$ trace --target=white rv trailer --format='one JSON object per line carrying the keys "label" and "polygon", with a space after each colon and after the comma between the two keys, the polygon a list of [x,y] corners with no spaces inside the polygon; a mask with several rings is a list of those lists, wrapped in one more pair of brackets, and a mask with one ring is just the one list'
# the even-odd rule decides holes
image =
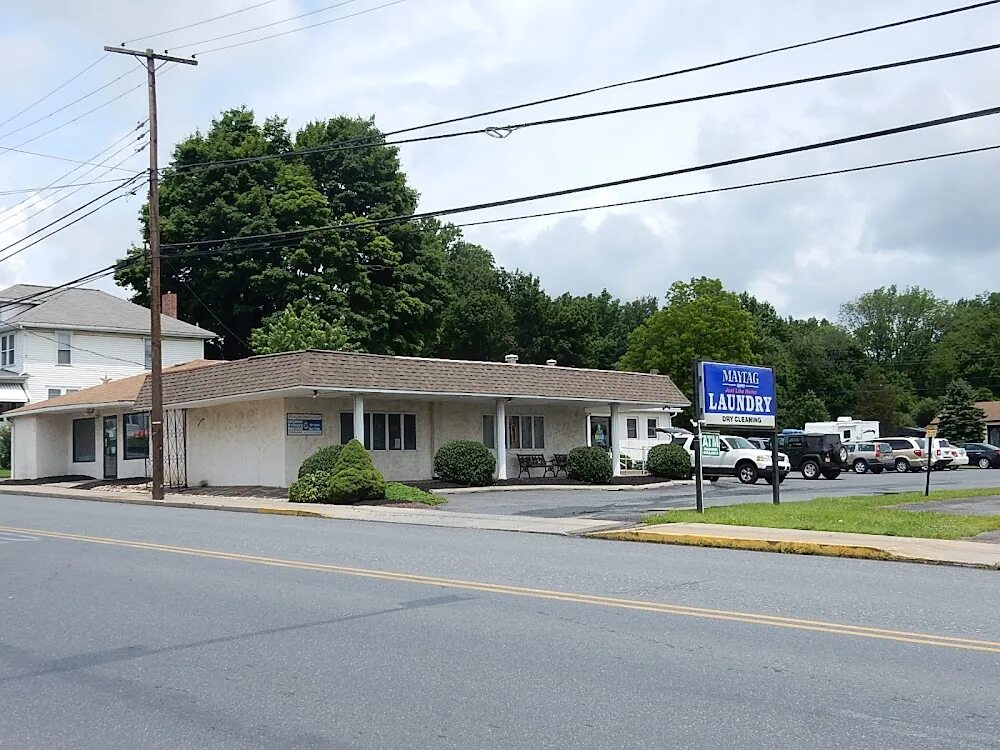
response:
{"label": "white rv trailer", "polygon": [[837,434],[843,442],[855,442],[875,439],[880,437],[880,423],[876,421],[855,420],[850,417],[840,417],[834,422],[821,422],[805,423],[805,433]]}

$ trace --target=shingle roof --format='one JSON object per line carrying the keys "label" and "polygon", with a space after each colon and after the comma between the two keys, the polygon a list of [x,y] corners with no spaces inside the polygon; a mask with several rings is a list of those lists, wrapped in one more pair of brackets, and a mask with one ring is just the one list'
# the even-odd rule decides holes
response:
{"label": "shingle roof", "polygon": [[[115,380],[96,386],[69,393],[65,395],[31,403],[19,408],[6,412],[3,416],[17,416],[36,412],[75,406],[88,406],[134,403],[148,375],[144,373],[137,375]],[[163,369],[165,374],[183,371],[220,364],[218,360],[195,360]]]}
{"label": "shingle roof", "polygon": [[[525,397],[678,406],[686,406],[690,403],[668,376],[548,366],[402,357],[311,350],[255,357],[223,363],[211,368],[170,374],[164,378],[164,404],[179,404],[295,388],[340,389],[359,392],[392,392],[406,394],[439,394],[490,397]],[[149,406],[149,384],[138,393],[137,406]]]}
{"label": "shingle roof", "polygon": [[[73,328],[109,329],[149,334],[150,328],[150,313],[148,309],[102,291],[91,289],[74,288],[56,291],[53,295],[25,302],[30,307],[22,312],[4,317],[7,323],[62,326]],[[168,316],[161,316],[163,336],[203,338],[213,338],[215,333]],[[17,300],[52,288],[22,284],[0,290],[0,300],[9,301]]]}
{"label": "shingle roof", "polygon": [[1000,423],[1000,401],[984,401],[980,402],[976,402],[976,406],[984,411],[986,415],[984,419],[984,422],[989,424]]}

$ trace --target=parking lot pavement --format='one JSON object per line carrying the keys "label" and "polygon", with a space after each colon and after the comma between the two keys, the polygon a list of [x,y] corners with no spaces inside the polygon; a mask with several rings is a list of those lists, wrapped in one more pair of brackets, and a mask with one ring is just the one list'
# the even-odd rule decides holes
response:
{"label": "parking lot pavement", "polygon": [[[582,517],[621,522],[638,522],[645,514],[666,509],[694,507],[694,488],[690,486],[653,490],[604,491],[573,490],[499,491],[449,496],[448,505],[440,506],[441,510],[509,515],[523,515],[543,517]],[[909,492],[923,489],[926,475],[922,473],[899,474],[893,473],[859,475],[845,473],[835,480],[806,480],[793,473],[781,486],[781,500],[788,502],[807,500],[818,497]],[[722,479],[717,483],[704,485],[706,506],[730,505],[749,502],[769,502],[772,488],[762,481],[754,485],[742,485],[734,479]],[[1000,470],[984,470],[969,468],[956,471],[934,472],[931,478],[931,489],[954,489],[982,487],[1000,487]]]}

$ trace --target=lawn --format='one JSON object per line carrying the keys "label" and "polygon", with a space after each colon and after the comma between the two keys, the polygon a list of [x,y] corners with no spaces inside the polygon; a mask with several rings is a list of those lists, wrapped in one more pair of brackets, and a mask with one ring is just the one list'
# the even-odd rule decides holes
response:
{"label": "lawn", "polygon": [[10,478],[11,474],[11,473],[10,469],[0,469],[0,479],[3,479]]}
{"label": "lawn", "polygon": [[445,503],[445,499],[427,492],[415,487],[393,482],[389,482],[386,486],[386,502],[414,502],[429,505],[439,505]]}
{"label": "lawn", "polygon": [[776,506],[770,503],[757,503],[707,508],[703,515],[691,510],[670,511],[646,517],[643,522],[647,524],[680,523],[702,523],[829,531],[928,538],[953,539],[971,537],[987,531],[1000,530],[1000,515],[984,516],[956,515],[934,512],[917,512],[888,508],[893,505],[1000,495],[998,488],[932,491],[927,499],[922,492],[904,493],[891,495],[820,498],[808,501],[792,502]]}

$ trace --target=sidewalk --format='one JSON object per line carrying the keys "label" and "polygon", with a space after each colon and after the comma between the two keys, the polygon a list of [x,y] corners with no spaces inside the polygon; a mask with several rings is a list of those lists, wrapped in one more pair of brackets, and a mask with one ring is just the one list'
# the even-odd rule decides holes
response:
{"label": "sidewalk", "polygon": [[586,535],[597,538],[749,550],[944,564],[1000,569],[1000,545],[972,541],[912,538],[848,533],[691,523],[678,523],[593,532]]}
{"label": "sidewalk", "polygon": [[246,498],[168,494],[163,501],[154,501],[149,492],[114,492],[95,490],[83,490],[49,485],[45,486],[18,485],[0,487],[0,495],[30,498],[51,498],[127,504],[307,517],[445,527],[560,535],[575,535],[613,528],[621,525],[600,520],[568,518],[544,518],[437,511],[430,507],[417,509],[373,506],[344,506],[320,504],[292,503],[287,501]]}

